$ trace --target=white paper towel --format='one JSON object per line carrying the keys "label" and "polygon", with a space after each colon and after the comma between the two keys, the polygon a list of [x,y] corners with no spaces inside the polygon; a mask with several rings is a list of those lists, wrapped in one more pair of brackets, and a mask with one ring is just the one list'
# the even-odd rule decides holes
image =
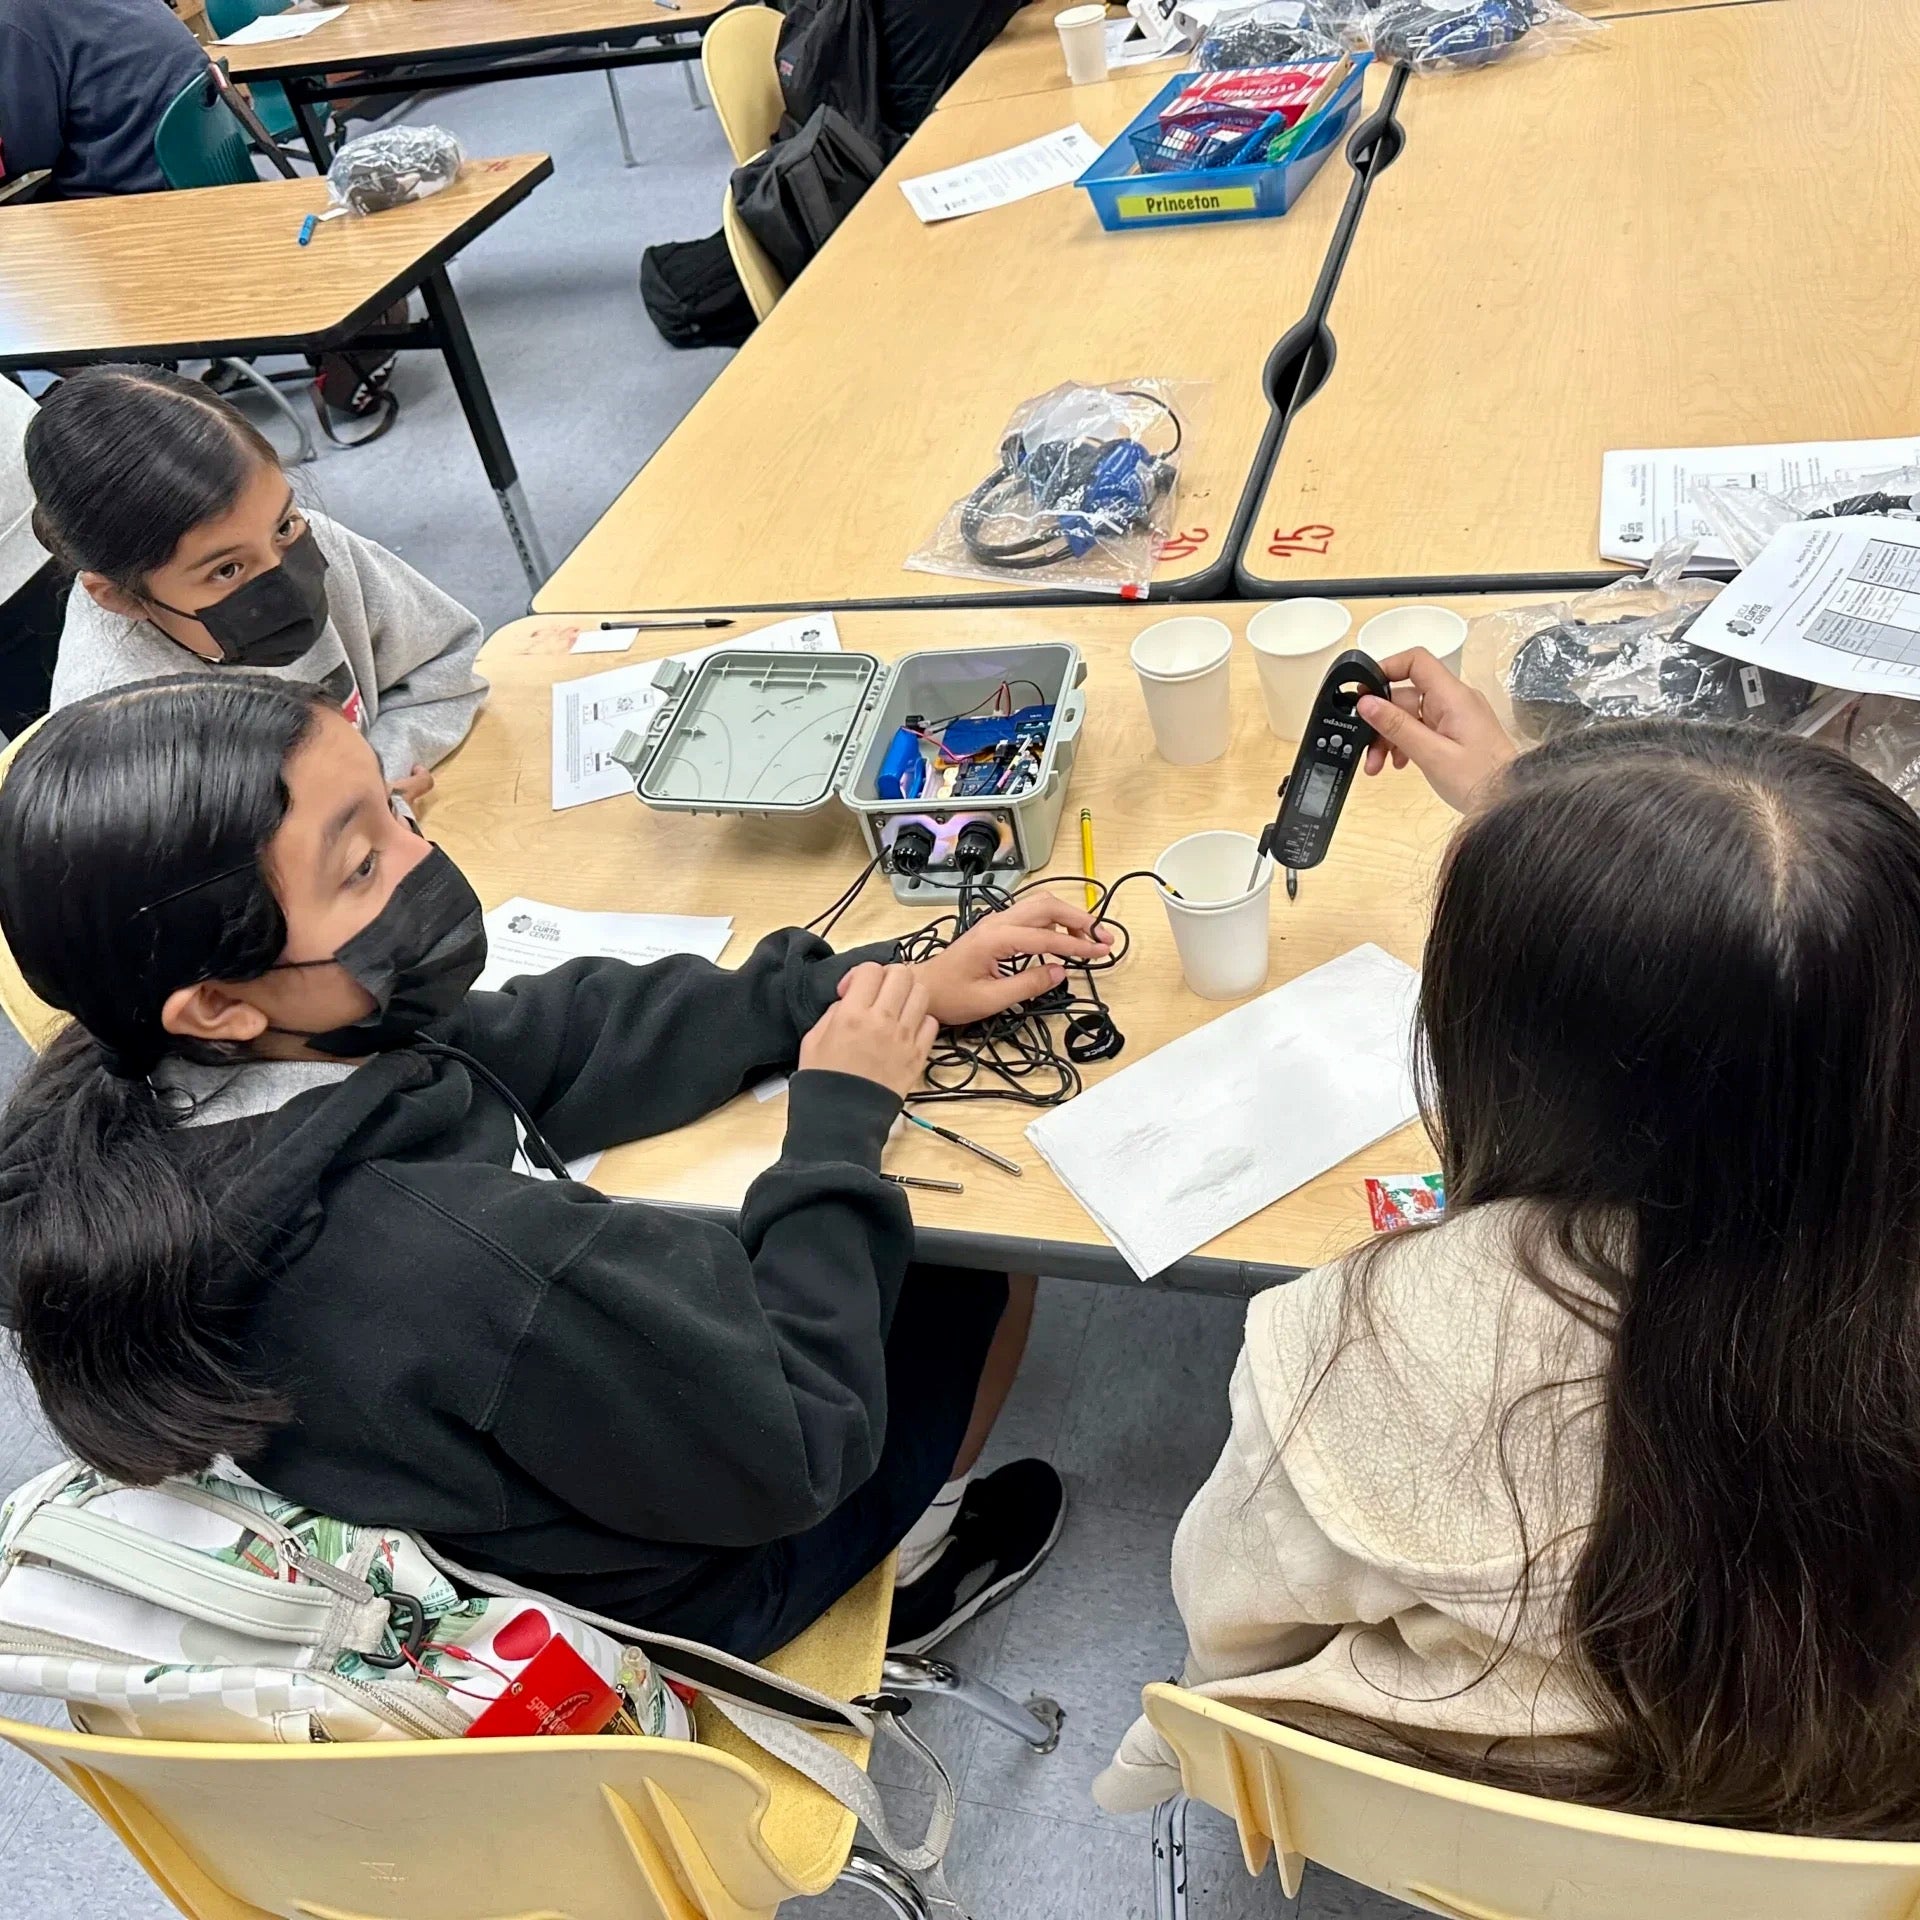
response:
{"label": "white paper towel", "polygon": [[1411,1043],[1419,975],[1375,945],[1364,945],[1205,1025],[1044,1115],[1026,1129],[1034,1146],[1143,1279],[1158,1273],[1244,1219],[1416,1116]]}

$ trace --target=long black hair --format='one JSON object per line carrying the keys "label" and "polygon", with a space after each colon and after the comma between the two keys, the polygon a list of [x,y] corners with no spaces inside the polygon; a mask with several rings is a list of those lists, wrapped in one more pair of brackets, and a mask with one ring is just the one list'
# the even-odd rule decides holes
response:
{"label": "long black hair", "polygon": [[27,471],[35,498],[33,530],[47,551],[72,571],[98,573],[130,592],[139,592],[193,528],[228,511],[259,467],[280,465],[273,447],[253,425],[203,384],[163,367],[103,364],[76,371],[50,389],[28,429],[25,444]]}
{"label": "long black hair", "polygon": [[[1800,1833],[1920,1838],[1920,1085],[1920,822],[1898,798],[1836,752],[1757,728],[1646,721],[1578,732],[1521,758],[1450,848],[1426,952],[1421,998],[1424,1105],[1442,1156],[1450,1214],[1512,1201],[1521,1274],[1604,1336],[1605,1372],[1585,1387],[1604,1421],[1600,1484],[1561,1621],[1569,1668],[1599,1731],[1579,1762],[1544,1770],[1497,1749],[1480,1777],[1644,1812]],[[1349,1265],[1346,1306],[1360,1304],[1384,1243]]]}
{"label": "long black hair", "polygon": [[285,951],[286,926],[262,859],[289,806],[284,763],[312,734],[320,708],[316,690],[257,675],[179,676],[103,693],[55,713],[21,749],[0,791],[0,928],[33,992],[74,1018],[24,1075],[0,1119],[0,1185],[18,1350],[52,1427],[73,1453],[111,1475],[140,1484],[203,1466],[222,1452],[243,1459],[283,1417],[277,1400],[246,1375],[210,1294],[223,1249],[206,1193],[168,1139],[187,1111],[149,1077],[167,1056],[207,1057],[161,1023],[169,994],[205,980],[257,978]]}

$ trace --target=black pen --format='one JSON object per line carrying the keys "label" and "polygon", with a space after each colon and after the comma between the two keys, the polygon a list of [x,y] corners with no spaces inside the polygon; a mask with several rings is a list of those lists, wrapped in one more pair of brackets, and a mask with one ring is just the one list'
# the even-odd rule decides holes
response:
{"label": "black pen", "polygon": [[598,623],[598,631],[638,630],[645,631],[708,630],[727,628],[736,623],[731,618],[717,617],[705,617],[688,619],[651,621],[642,619],[602,620]]}
{"label": "black pen", "polygon": [[887,1172],[880,1176],[887,1182],[901,1188],[958,1194],[965,1193],[964,1185],[956,1181],[904,1175]]}

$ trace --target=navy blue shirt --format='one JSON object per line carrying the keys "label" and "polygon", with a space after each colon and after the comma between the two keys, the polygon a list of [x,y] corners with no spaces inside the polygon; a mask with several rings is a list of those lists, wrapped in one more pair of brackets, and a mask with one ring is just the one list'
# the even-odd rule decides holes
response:
{"label": "navy blue shirt", "polygon": [[163,0],[0,0],[0,179],[49,168],[52,192],[65,197],[156,191],[167,185],[154,156],[154,134],[169,103],[208,66],[205,51]]}

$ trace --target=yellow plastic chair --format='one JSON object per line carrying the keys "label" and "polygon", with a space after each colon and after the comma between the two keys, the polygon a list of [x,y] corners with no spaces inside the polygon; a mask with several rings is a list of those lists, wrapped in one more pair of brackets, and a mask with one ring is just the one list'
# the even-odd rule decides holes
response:
{"label": "yellow plastic chair", "polygon": [[757,320],[764,321],[786,290],[786,283],[758,240],[740,217],[729,186],[722,190],[722,228],[731,256]]}
{"label": "yellow plastic chair", "polygon": [[[4,939],[0,937],[0,1009],[34,1051],[42,1051],[67,1020],[67,1016],[38,998],[26,983]],[[0,782],[4,781],[16,754],[43,722],[37,719],[0,750]]]}
{"label": "yellow plastic chair", "polygon": [[785,110],[776,64],[777,43],[783,16],[771,7],[750,5],[723,12],[707,30],[701,45],[701,63],[715,111],[737,165],[767,148]]}
{"label": "yellow plastic chair", "polygon": [[[291,1746],[175,1742],[102,1737],[0,1719],[0,1736],[50,1769],[100,1816],[187,1920],[748,1920],[769,1920],[781,1901],[843,1883],[865,1888],[897,1920],[927,1920],[928,1906],[914,1882],[879,1856],[854,1847],[855,1817],[822,1789],[762,1751],[703,1702],[699,1744],[624,1737],[495,1739]],[[788,1678],[844,1699],[888,1690],[949,1695],[973,1707],[1045,1752],[1058,1740],[1058,1707],[1036,1700],[1028,1710],[937,1660],[899,1658],[884,1651],[894,1585],[891,1559],[765,1665]],[[869,1743],[850,1734],[819,1735],[864,1767]]]}
{"label": "yellow plastic chair", "polygon": [[[1283,1891],[1295,1896],[1307,1860],[1448,1920],[1645,1920],[1671,1915],[1693,1920],[1920,1920],[1920,1846],[1783,1837],[1614,1813],[1471,1784],[1347,1748],[1168,1685],[1152,1685],[1143,1694],[1147,1716],[1179,1758],[1185,1792],[1235,1819],[1248,1872],[1258,1875],[1277,1851]],[[1184,1920],[1185,1798],[1161,1808],[1154,1833],[1157,1920]]]}

